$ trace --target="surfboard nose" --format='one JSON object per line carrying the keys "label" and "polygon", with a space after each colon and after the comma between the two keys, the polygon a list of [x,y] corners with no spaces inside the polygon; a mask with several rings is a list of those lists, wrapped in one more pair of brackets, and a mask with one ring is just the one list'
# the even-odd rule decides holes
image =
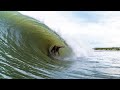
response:
{"label": "surfboard nose", "polygon": [[64,48],[66,46],[61,46],[59,47]]}
{"label": "surfboard nose", "polygon": [[64,48],[66,46],[55,46],[60,49],[60,48]]}

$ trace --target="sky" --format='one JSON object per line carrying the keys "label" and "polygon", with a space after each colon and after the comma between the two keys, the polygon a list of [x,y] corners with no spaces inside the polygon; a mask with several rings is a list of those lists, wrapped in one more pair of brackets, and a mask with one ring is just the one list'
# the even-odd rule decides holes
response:
{"label": "sky", "polygon": [[41,21],[47,25],[58,33],[70,43],[70,44],[75,45],[77,44],[82,47],[83,46],[85,45],[93,48],[96,47],[120,47],[120,11],[19,11],[23,14],[28,15],[37,19]]}

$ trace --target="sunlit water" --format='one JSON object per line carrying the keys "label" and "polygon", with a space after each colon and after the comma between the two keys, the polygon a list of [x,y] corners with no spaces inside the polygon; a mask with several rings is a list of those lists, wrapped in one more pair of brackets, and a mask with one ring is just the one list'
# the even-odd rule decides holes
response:
{"label": "sunlit water", "polygon": [[7,79],[14,78],[25,78],[32,79],[30,78],[37,79],[45,79],[45,78],[49,79],[53,78],[51,79],[113,79],[120,78],[120,52],[116,51],[95,51],[92,56],[86,57],[79,57],[73,60],[74,59],[67,61],[56,61],[56,63],[49,63],[41,61],[35,63],[31,61],[30,60],[25,62],[25,61],[17,59],[18,58],[13,58],[8,55],[8,59],[2,58],[0,60],[0,78],[9,78]]}
{"label": "sunlit water", "polygon": [[74,64],[71,66],[69,74],[70,77],[68,78],[83,78],[92,79],[90,78],[95,79],[107,79],[120,78],[120,58],[119,60],[120,56],[120,52],[116,51],[96,51],[93,53],[94,54],[88,57],[78,58],[77,61],[74,61]]}

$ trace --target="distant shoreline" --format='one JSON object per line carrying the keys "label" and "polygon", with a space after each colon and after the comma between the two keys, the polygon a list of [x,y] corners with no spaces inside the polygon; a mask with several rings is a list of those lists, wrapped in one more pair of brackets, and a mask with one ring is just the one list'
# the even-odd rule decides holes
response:
{"label": "distant shoreline", "polygon": [[112,51],[120,51],[120,47],[103,47],[105,48],[101,47],[103,48],[92,48],[95,50],[106,50],[109,51],[107,50]]}

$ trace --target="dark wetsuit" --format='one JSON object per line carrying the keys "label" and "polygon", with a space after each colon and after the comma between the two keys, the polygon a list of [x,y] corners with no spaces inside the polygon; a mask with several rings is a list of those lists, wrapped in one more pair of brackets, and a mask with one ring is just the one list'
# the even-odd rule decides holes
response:
{"label": "dark wetsuit", "polygon": [[51,52],[54,53],[55,56],[57,52],[59,56],[59,49],[63,47],[64,46],[56,46],[56,45],[52,48]]}
{"label": "dark wetsuit", "polygon": [[55,54],[56,50],[55,52],[56,49],[56,46],[54,46],[51,50],[51,52]]}
{"label": "dark wetsuit", "polygon": [[58,56],[59,54],[59,49],[62,47],[56,47],[56,50],[54,51],[58,52]]}

